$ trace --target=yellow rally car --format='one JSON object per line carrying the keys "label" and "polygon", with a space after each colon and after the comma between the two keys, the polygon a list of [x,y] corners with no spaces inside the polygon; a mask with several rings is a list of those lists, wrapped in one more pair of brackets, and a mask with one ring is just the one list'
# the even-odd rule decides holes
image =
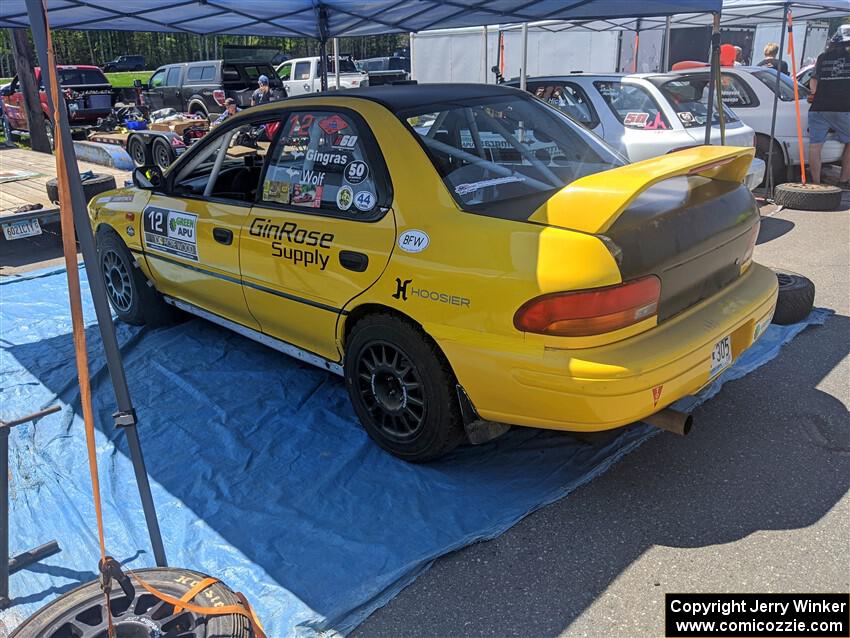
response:
{"label": "yellow rally car", "polygon": [[562,113],[518,90],[486,85],[387,86],[288,100],[251,109],[229,119],[184,154],[164,175],[153,167],[136,170],[134,186],[101,195],[90,203],[103,277],[118,318],[131,323],[160,321],[170,304],[345,377],[351,401],[365,429],[383,449],[411,462],[433,459],[455,447],[476,424],[510,424],[584,432],[607,430],[642,419],[706,385],[753,343],[771,320],[777,296],[777,277],[750,260],[759,226],[759,211],[743,181],[754,149],[700,146],[631,165]]}

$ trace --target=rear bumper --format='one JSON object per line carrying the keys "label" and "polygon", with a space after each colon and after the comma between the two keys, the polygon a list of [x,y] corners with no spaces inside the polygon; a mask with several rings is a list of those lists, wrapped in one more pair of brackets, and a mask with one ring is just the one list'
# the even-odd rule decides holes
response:
{"label": "rear bumper", "polygon": [[610,429],[637,421],[704,387],[710,381],[711,353],[715,343],[727,335],[731,337],[733,362],[762,334],[772,318],[777,296],[777,279],[770,269],[754,263],[746,273],[720,293],[651,330],[619,342],[593,348],[566,350],[532,344],[469,342],[462,339],[438,340],[481,418],[505,423],[562,430],[591,431]]}
{"label": "rear bumper", "polygon": [[746,176],[745,183],[749,190],[751,191],[759,185],[764,178],[766,166],[765,162],[759,158],[754,157]]}

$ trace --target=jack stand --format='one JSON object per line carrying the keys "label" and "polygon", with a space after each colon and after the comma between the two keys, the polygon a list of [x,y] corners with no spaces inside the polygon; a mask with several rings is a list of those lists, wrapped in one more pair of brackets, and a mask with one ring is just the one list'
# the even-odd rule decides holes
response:
{"label": "jack stand", "polygon": [[7,607],[11,601],[9,597],[9,575],[61,551],[57,542],[53,540],[41,546],[24,552],[13,557],[9,557],[9,481],[8,442],[11,428],[56,412],[60,410],[60,406],[54,406],[8,422],[0,420],[0,609]]}

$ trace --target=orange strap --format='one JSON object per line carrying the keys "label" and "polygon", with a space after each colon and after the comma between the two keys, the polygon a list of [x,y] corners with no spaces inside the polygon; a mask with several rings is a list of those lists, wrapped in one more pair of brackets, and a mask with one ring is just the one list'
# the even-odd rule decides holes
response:
{"label": "orange strap", "polygon": [[226,605],[215,607],[207,607],[194,604],[188,601],[204,589],[219,580],[214,578],[205,578],[188,591],[179,599],[175,597],[160,591],[147,583],[140,577],[130,570],[126,570],[129,575],[136,579],[143,588],[159,599],[174,606],[175,612],[185,609],[201,615],[222,615],[235,614],[245,616],[248,620],[255,638],[267,638],[264,630],[256,614],[242,593],[234,592],[241,604]]}

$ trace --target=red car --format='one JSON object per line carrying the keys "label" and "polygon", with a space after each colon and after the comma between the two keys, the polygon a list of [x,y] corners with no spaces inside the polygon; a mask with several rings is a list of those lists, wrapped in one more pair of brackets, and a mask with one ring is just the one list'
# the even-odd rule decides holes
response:
{"label": "red car", "polygon": [[[99,67],[87,65],[59,65],[58,70],[60,83],[63,89],[70,124],[72,128],[95,124],[99,118],[106,117],[111,112],[113,104],[113,91],[111,85]],[[16,75],[9,86],[1,90],[3,113],[12,131],[28,132],[29,128],[20,84]],[[53,139],[52,115],[49,110],[45,89],[41,80],[41,70],[37,67],[33,70],[40,89],[41,106],[48,121],[47,131],[52,145]]]}

